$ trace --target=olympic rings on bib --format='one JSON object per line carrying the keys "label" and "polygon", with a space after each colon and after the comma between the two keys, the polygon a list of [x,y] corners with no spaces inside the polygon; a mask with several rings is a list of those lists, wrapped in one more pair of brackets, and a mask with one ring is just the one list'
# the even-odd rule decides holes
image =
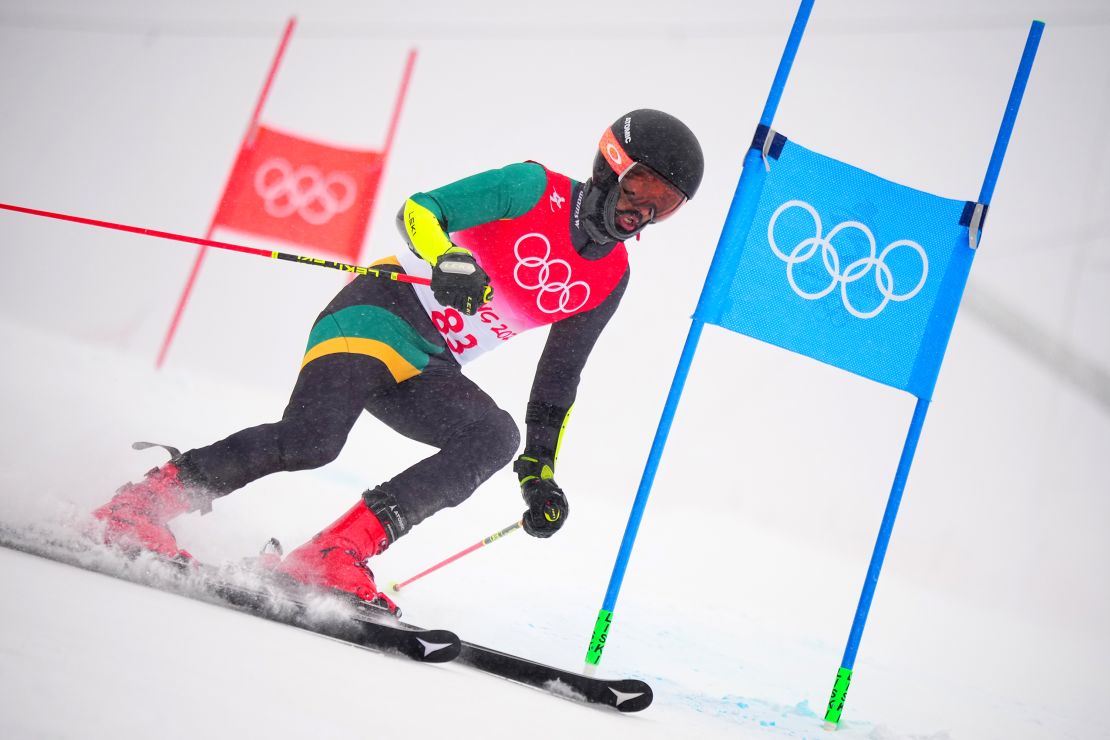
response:
{"label": "olympic rings on bib", "polygon": [[[547,260],[551,253],[551,243],[543,234],[533,232],[521,236],[514,245],[514,251],[517,261],[513,275],[518,286],[527,290],[538,290],[536,305],[544,313],[575,313],[587,304],[590,294],[590,286],[584,281],[571,281],[572,272],[568,263],[562,259]],[[543,255],[532,256],[541,250]],[[551,308],[552,301],[558,304]]]}

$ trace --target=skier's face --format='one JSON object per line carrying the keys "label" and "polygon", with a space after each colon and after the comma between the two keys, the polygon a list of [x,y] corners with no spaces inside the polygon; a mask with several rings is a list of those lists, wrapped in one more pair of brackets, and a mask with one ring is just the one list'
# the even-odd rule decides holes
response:
{"label": "skier's face", "polygon": [[664,220],[674,214],[686,200],[685,196],[665,179],[645,165],[637,163],[623,172],[618,180],[619,192],[615,206],[614,221],[619,230],[629,234],[635,233],[644,225]]}

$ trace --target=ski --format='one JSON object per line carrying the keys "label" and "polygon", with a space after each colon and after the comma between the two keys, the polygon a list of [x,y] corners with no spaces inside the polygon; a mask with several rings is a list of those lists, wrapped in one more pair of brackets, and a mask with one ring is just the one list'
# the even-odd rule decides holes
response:
{"label": "ski", "polygon": [[131,560],[118,552],[84,539],[63,538],[30,528],[18,530],[0,523],[0,546],[145,586],[218,605],[318,634],[345,643],[379,652],[399,654],[420,662],[441,663],[456,659],[461,651],[461,642],[456,634],[448,630],[419,628],[397,620],[384,609],[350,604],[348,599],[302,587],[298,590],[281,580],[244,569],[227,569],[192,561],[177,561],[148,553]]}
{"label": "ski", "polygon": [[[510,681],[537,689],[556,696],[584,703],[609,706],[623,712],[638,712],[652,704],[653,694],[650,684],[638,679],[609,679],[583,675],[467,641],[462,639],[460,652],[453,664],[464,665]],[[357,610],[370,614],[379,610],[373,606],[361,602],[354,605]]]}
{"label": "ski", "polygon": [[[194,562],[186,567],[207,572],[205,580],[210,591],[221,600],[239,609],[341,641],[381,651],[401,654],[419,662],[440,663],[455,660],[461,651],[461,642],[457,635],[449,630],[419,628],[401,621],[385,610],[355,603],[348,595],[338,592],[320,592],[286,579],[265,576],[260,586],[248,586],[221,577],[222,569]],[[350,611],[341,618],[316,615],[313,599],[320,600],[322,606],[340,604]]]}
{"label": "ski", "polygon": [[548,693],[577,701],[608,706],[623,712],[636,712],[645,709],[652,703],[653,695],[650,685],[638,679],[608,679],[582,675],[475,644],[464,640],[460,655],[454,662],[472,667],[487,673],[542,690]]}
{"label": "ski", "polygon": [[441,629],[425,629],[396,619],[388,611],[338,592],[320,592],[258,567],[217,566],[193,560],[178,561],[147,553],[132,559],[113,549],[67,531],[63,536],[40,528],[14,528],[0,522],[0,546],[141,585],[222,606],[301,629],[351,645],[385,653],[399,654],[421,662],[435,663],[454,662],[564,699],[631,712],[642,711],[653,702],[652,688],[639,679],[609,679],[583,675],[460,639],[454,632]]}

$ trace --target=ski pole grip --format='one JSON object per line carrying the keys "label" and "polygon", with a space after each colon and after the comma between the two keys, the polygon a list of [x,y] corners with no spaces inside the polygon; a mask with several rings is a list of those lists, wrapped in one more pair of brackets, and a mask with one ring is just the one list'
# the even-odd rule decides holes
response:
{"label": "ski pole grip", "polygon": [[518,521],[493,534],[483,540],[481,544],[487,545],[500,538],[511,533],[516,530],[522,527],[523,523],[522,521]]}

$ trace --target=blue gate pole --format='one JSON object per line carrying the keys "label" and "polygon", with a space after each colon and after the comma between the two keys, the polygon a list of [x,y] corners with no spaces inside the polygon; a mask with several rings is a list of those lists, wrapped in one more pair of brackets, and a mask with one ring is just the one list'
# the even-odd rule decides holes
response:
{"label": "blue gate pole", "polygon": [[1043,32],[1044,26],[1043,21],[1033,21],[1031,25],[1000,128],[992,153],[981,190],[979,201],[985,205],[989,205],[1015,123]]}
{"label": "blue gate pole", "polygon": [[918,398],[914,411],[871,559],[843,658],[834,685],[824,719],[833,725],[839,723],[860,642],[883,564],[909,472],[917,446],[929,404],[929,400]]}
{"label": "blue gate pole", "polygon": [[[741,250],[757,205],[764,175],[759,151],[751,148],[746,155],[740,179],[715,252],[699,302],[699,306],[687,336],[629,517],[607,590],[597,617],[585,659],[585,673],[593,673],[600,662],[611,625],[613,613],[658,467],[705,322],[696,317],[705,305],[714,311],[731,278],[731,272],[736,263],[736,254]],[[815,0],[802,0],[776,73],[760,122],[769,128],[778,105]]]}
{"label": "blue gate pole", "polygon": [[[863,632],[870,609],[908,475],[929,404],[929,400],[918,398],[868,570],[842,661],[836,677],[824,719],[833,726],[839,723]],[[1044,27],[1043,21],[1034,21],[1031,26],[981,189],[979,201],[984,207],[989,205],[1021,103]],[[974,224],[969,228],[976,228],[979,224]]]}

